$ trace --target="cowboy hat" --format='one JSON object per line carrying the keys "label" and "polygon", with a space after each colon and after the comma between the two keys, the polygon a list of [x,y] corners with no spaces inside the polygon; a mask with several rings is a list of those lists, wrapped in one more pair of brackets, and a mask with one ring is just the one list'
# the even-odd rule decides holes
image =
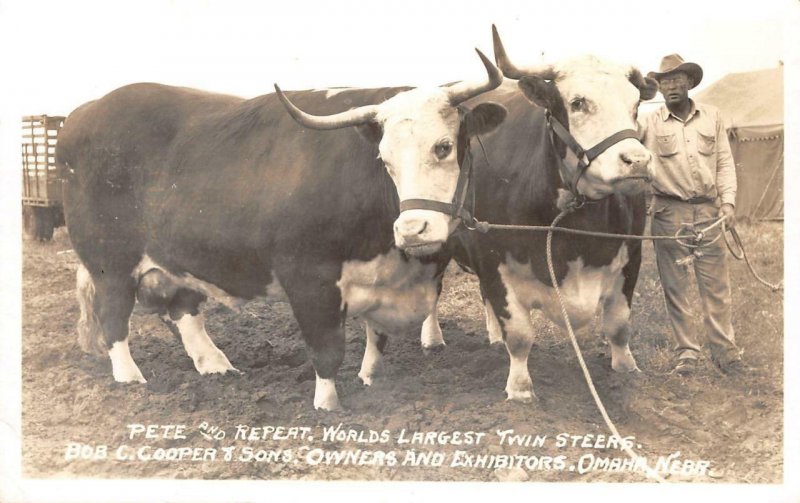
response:
{"label": "cowboy hat", "polygon": [[666,75],[681,71],[684,72],[692,78],[693,82],[692,88],[696,87],[702,79],[703,75],[703,70],[699,65],[689,62],[685,62],[681,56],[677,54],[671,54],[664,57],[661,62],[659,72],[649,72],[647,76],[658,81]]}

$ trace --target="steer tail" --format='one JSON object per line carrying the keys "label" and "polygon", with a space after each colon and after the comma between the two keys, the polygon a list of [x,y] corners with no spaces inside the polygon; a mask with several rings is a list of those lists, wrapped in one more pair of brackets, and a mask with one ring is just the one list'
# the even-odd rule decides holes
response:
{"label": "steer tail", "polygon": [[97,316],[94,305],[95,301],[95,288],[94,283],[88,270],[82,263],[77,270],[77,297],[81,312],[77,327],[79,345],[84,352],[105,355],[108,351],[99,317]]}

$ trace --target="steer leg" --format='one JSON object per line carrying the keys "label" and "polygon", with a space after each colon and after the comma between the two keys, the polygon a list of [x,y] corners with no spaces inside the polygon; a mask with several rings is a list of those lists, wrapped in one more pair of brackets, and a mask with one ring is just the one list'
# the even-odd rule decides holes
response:
{"label": "steer leg", "polygon": [[619,277],[619,285],[615,285],[614,293],[606,298],[603,307],[603,317],[602,332],[608,341],[611,348],[611,361],[612,369],[618,372],[626,372],[639,371],[638,367],[629,347],[631,331],[630,324],[630,309],[627,298],[622,291],[622,276]]}
{"label": "steer leg", "polygon": [[424,353],[428,354],[432,351],[444,348],[445,343],[440,325],[438,319],[438,303],[442,291],[443,283],[443,278],[439,276],[437,286],[437,297],[432,310],[428,317],[424,320],[421,331],[421,345]]}
{"label": "steer leg", "polygon": [[483,295],[483,299],[485,311],[485,318],[486,326],[489,342],[491,344],[502,344],[503,340],[503,336],[502,329],[493,308],[487,298]]}
{"label": "steer leg", "polygon": [[316,409],[331,410],[341,409],[335,385],[335,378],[345,354],[345,337],[344,324],[347,307],[343,305],[340,291],[336,283],[341,274],[341,264],[334,264],[309,257],[282,257],[276,261],[275,270],[281,283],[285,290],[304,339],[316,374],[316,385],[313,405]]}
{"label": "steer leg", "polygon": [[366,343],[365,351],[360,371],[358,375],[365,386],[371,386],[375,371],[381,362],[386,343],[388,338],[385,334],[375,331],[369,321],[365,321]]}
{"label": "steer leg", "polygon": [[527,365],[529,355],[533,342],[534,327],[531,322],[530,310],[519,301],[512,287],[508,287],[504,310],[500,309],[495,305],[499,301],[490,299],[495,311],[504,312],[502,327],[503,336],[510,359],[509,373],[505,390],[507,394],[507,400],[518,401],[525,403],[531,403],[535,397],[532,381]]}
{"label": "steer leg", "polygon": [[201,374],[224,374],[228,372],[241,373],[238,369],[234,368],[225,354],[212,341],[205,329],[203,313],[192,314],[186,313],[175,321],[162,318],[165,323],[174,325],[180,334],[181,340],[187,353],[193,361],[196,370]]}
{"label": "steer leg", "polygon": [[138,280],[137,296],[141,305],[147,310],[158,313],[163,321],[181,340],[187,353],[193,361],[195,367],[200,374],[224,374],[229,371],[238,373],[226,356],[213,342],[206,331],[200,306],[207,298],[198,292],[184,288],[180,288],[160,269],[151,269],[143,274]]}
{"label": "steer leg", "polygon": [[421,332],[421,343],[423,351],[426,354],[443,348],[446,344],[443,338],[443,334],[438,319],[438,300],[428,317],[423,321]]}
{"label": "steer leg", "polygon": [[129,327],[129,319],[133,309],[135,298],[135,284],[133,278],[126,274],[116,274],[110,270],[101,270],[101,273],[93,276],[82,264],[77,271],[77,290],[81,314],[78,324],[79,341],[83,349],[96,352],[105,350],[110,357],[113,376],[116,382],[128,383],[133,382],[146,383],[145,378],[131,356],[128,343]]}

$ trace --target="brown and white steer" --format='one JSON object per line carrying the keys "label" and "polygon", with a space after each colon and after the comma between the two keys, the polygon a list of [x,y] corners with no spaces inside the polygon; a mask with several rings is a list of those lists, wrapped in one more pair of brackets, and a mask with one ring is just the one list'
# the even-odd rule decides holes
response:
{"label": "brown and white steer", "polygon": [[[612,233],[643,234],[645,222],[644,188],[651,175],[651,153],[638,141],[636,119],[639,102],[655,96],[656,82],[642,77],[638,70],[588,55],[551,65],[518,68],[509,61],[498,35],[493,28],[496,61],[506,77],[519,80],[514,88],[506,85],[468,101],[465,106],[475,106],[487,99],[505,106],[509,115],[498,129],[482,140],[486,154],[473,142],[475,218],[498,224],[549,225],[561,210],[557,202],[566,195],[586,199],[585,205],[562,220],[559,226]],[[531,401],[534,395],[527,362],[536,331],[529,317],[532,309],[541,309],[548,318],[563,326],[563,319],[546,264],[545,232],[494,230],[487,233],[460,233],[452,238],[456,261],[478,275],[490,342],[504,342],[511,360],[506,389],[508,400]],[[591,323],[599,305],[603,310],[602,332],[611,344],[611,368],[624,373],[638,368],[629,348],[631,302],[641,261],[641,242],[556,234],[553,239],[553,259],[556,276],[572,323],[578,329]],[[578,167],[578,156],[550,126],[556,119],[580,146],[587,151],[601,143],[584,172]],[[425,350],[444,345],[435,311],[426,319],[421,341]],[[367,354],[376,355],[376,350],[367,347]]]}
{"label": "brown and white steer", "polygon": [[[200,374],[236,371],[206,332],[200,305],[211,296],[234,308],[256,297],[284,293],[296,316],[316,374],[315,408],[339,409],[334,379],[345,354],[344,318],[358,314],[383,333],[422,320],[432,309],[449,255],[441,248],[458,222],[451,214],[418,208],[400,212],[399,200],[424,199],[448,203],[453,200],[468,138],[494,129],[506,116],[502,106],[486,103],[468,112],[457,105],[499,85],[503,79],[498,69],[480,53],[488,75],[484,81],[433,88],[405,88],[268,94],[249,100],[190,89],[153,84],[131,84],[77,109],[68,117],[58,139],[57,162],[66,175],[65,208],[70,239],[82,264],[77,276],[81,316],[78,326],[81,346],[109,355],[116,382],[146,382],[128,348],[129,318],[136,300],[159,316],[178,333]],[[289,100],[308,110],[327,117],[310,117],[292,106]],[[307,126],[301,126],[287,114],[285,106]]]}

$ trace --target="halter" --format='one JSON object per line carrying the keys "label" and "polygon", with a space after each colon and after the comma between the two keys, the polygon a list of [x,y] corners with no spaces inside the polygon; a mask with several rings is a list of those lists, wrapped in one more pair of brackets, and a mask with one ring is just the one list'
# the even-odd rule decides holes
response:
{"label": "halter", "polygon": [[455,218],[460,218],[463,223],[467,225],[473,223],[474,219],[471,213],[465,208],[465,204],[468,192],[471,185],[472,175],[472,155],[470,149],[469,140],[466,140],[464,156],[461,163],[459,175],[455,192],[452,201],[449,203],[427,199],[408,199],[400,202],[400,212],[413,209],[419,209],[435,211],[443,213]]}
{"label": "halter", "polygon": [[585,173],[593,160],[614,144],[629,138],[639,140],[639,135],[637,131],[630,129],[618,131],[586,151],[581,147],[567,129],[551,114],[550,109],[545,109],[545,115],[550,135],[551,144],[555,150],[555,135],[559,138],[576,158],[576,162],[574,167],[567,164],[566,156],[560,160],[567,170],[576,172],[571,180],[565,180],[570,191],[582,205],[586,197],[578,192],[577,185],[580,179]]}
{"label": "halter", "polygon": [[[473,210],[474,212],[474,184],[471,183],[473,176],[472,156],[469,136],[466,136],[464,143],[463,157],[459,161],[459,176],[453,198],[450,203],[426,199],[408,199],[400,202],[400,212],[413,209],[419,209],[435,211],[445,214],[454,218],[459,218],[463,224],[469,228],[475,221],[474,217],[465,206],[466,199],[470,188],[472,185]],[[468,113],[468,109],[462,105],[457,107],[461,118]]]}

